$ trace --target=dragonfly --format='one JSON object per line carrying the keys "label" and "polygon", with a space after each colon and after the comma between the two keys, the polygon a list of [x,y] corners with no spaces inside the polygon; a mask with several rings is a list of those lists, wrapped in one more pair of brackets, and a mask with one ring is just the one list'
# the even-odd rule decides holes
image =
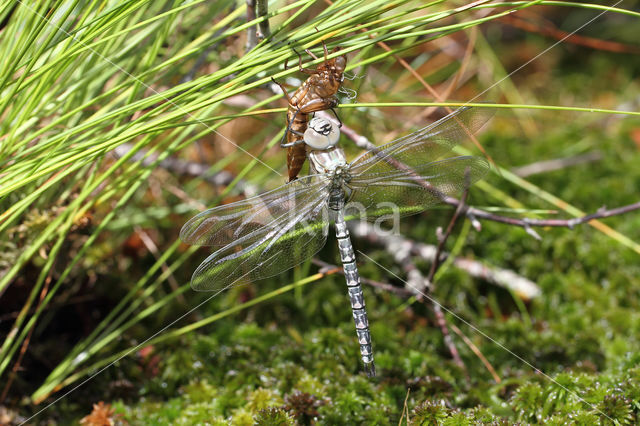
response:
{"label": "dragonfly", "polygon": [[257,196],[206,210],[192,218],[181,228],[180,237],[187,244],[217,248],[193,273],[190,286],[197,291],[222,291],[242,283],[257,281],[284,272],[316,254],[326,243],[330,223],[333,222],[364,369],[371,378],[376,374],[368,319],[353,247],[346,222],[351,219],[376,220],[396,214],[400,217],[421,212],[451,196],[459,195],[488,172],[489,166],[485,158],[473,156],[446,156],[452,148],[482,127],[493,114],[488,109],[464,107],[415,132],[363,153],[349,164],[343,150],[337,145],[340,135],[339,126],[321,117],[312,119],[304,133],[304,140],[309,147],[310,175],[301,177],[280,187]]}

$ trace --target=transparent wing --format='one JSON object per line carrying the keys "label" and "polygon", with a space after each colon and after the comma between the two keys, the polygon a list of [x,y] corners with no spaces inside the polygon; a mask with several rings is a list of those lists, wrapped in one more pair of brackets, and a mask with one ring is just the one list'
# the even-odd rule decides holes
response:
{"label": "transparent wing", "polygon": [[374,219],[384,216],[394,215],[405,216],[418,213],[434,205],[443,201],[446,196],[455,196],[461,194],[466,188],[484,177],[489,168],[487,161],[482,157],[460,156],[445,159],[416,166],[409,171],[395,169],[388,172],[384,162],[371,167],[367,173],[353,177],[348,185],[352,191],[346,207],[346,217],[350,219],[359,218]]}
{"label": "transparent wing", "polygon": [[364,217],[371,219],[396,213],[403,216],[420,212],[441,201],[447,196],[459,195],[463,190],[484,176],[488,170],[488,163],[483,158],[463,156],[434,161],[448,152],[456,145],[481,128],[495,112],[491,109],[463,107],[429,126],[363,154],[352,163],[349,170],[352,178],[348,185],[352,191],[347,208],[347,218]]}
{"label": "transparent wing", "polygon": [[432,124],[404,137],[395,140],[373,150],[368,151],[352,162],[350,168],[351,174],[356,175],[375,172],[371,169],[375,168],[377,173],[391,172],[398,169],[398,164],[402,164],[406,168],[414,168],[436,160],[451,150],[454,146],[467,139],[472,134],[479,130],[493,115],[495,111],[490,108],[481,108],[463,107]]}
{"label": "transparent wing", "polygon": [[256,197],[208,210],[194,217],[183,226],[180,235],[184,242],[195,245],[224,246],[211,254],[197,269],[192,276],[191,285],[194,290],[220,291],[237,284],[241,279],[256,280],[272,276],[289,269],[313,255],[325,244],[329,225],[328,211],[329,181],[321,176],[308,176]]}
{"label": "transparent wing", "polygon": [[314,202],[317,198],[321,198],[326,194],[328,181],[319,176],[314,175],[301,178],[275,189],[251,198],[205,210],[192,218],[183,226],[180,232],[180,239],[187,244],[201,246],[223,247],[235,241],[240,240],[247,243],[264,238],[265,226],[275,226],[280,224],[275,220]]}

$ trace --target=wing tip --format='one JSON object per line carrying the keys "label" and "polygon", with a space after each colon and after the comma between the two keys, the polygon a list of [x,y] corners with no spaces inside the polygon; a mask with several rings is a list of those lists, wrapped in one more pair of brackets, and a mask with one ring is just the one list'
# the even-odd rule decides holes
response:
{"label": "wing tip", "polygon": [[181,228],[179,235],[179,239],[184,243],[192,245],[192,241],[190,236],[190,232],[187,226],[188,223]]}
{"label": "wing tip", "polygon": [[200,213],[187,221],[182,227],[180,231],[179,236],[180,240],[185,243],[190,245],[194,245],[197,240],[194,236],[194,227],[193,224],[197,221],[199,221]]}
{"label": "wing tip", "polygon": [[215,290],[215,286],[211,282],[211,281],[207,279],[203,276],[200,266],[194,272],[191,278],[190,285],[192,290],[200,292],[212,291]]}

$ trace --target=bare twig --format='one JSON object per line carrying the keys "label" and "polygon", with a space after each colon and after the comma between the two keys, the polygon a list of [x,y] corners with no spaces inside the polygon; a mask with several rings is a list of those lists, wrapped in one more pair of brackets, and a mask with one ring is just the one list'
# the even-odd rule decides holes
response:
{"label": "bare twig", "polygon": [[435,255],[434,260],[431,265],[428,277],[429,282],[433,282],[435,274],[441,263],[441,255],[445,244],[453,229],[457,220],[465,205],[465,202],[468,195],[468,185],[464,189],[463,195],[458,206],[455,211],[449,223],[445,232],[439,240]]}
{"label": "bare twig", "polygon": [[257,36],[261,40],[271,35],[269,26],[269,22],[266,18],[268,12],[268,0],[254,0],[257,7],[257,11],[258,17],[265,17],[265,19],[259,22],[259,30]]}
{"label": "bare twig", "polygon": [[[225,170],[212,174],[209,171],[210,166],[206,164],[187,161],[171,157],[160,161],[159,166],[165,169],[181,175],[200,177],[207,182],[217,186],[225,186],[230,184],[234,180],[235,176]],[[158,153],[148,154],[148,150],[140,149],[131,157],[130,161],[142,161],[143,166],[150,166],[158,159]],[[236,184],[236,188],[243,193],[255,194],[257,189],[254,185],[240,179]],[[117,157],[121,157],[131,151],[133,144],[125,143],[115,148],[114,152]]]}
{"label": "bare twig", "polygon": [[[545,219],[523,218],[522,219],[499,215],[466,205],[463,207],[463,211],[474,224],[477,229],[479,223],[476,219],[481,219],[493,221],[513,226],[518,226],[523,228],[531,234],[536,235],[531,229],[531,227],[566,227],[571,229],[578,225],[586,223],[592,220],[609,217],[626,213],[640,209],[640,202],[639,202],[614,209],[608,210],[603,207],[594,213],[586,215],[580,218],[564,219]],[[365,137],[359,134],[353,129],[344,124],[340,130],[351,139],[359,147],[373,152],[377,152],[377,147]],[[460,205],[460,200],[453,197],[445,196],[442,199],[444,203],[457,207]],[[408,167],[396,161],[389,161],[392,159],[384,158],[388,163],[401,170],[407,170]],[[425,180],[415,180],[427,190],[433,191],[433,188]]]}
{"label": "bare twig", "polygon": [[459,354],[459,353],[448,330],[446,319],[442,312],[441,305],[437,303],[432,303],[433,310],[436,318],[436,322],[442,333],[444,342],[448,349],[455,363],[464,373],[466,377],[467,381],[470,381],[470,377],[467,369]]}
{"label": "bare twig", "polygon": [[[258,38],[257,29],[256,25],[252,25],[247,28],[247,39],[245,51],[247,52],[251,50],[256,46],[258,42]],[[256,19],[256,0],[246,0],[247,10],[247,22],[250,22]]]}
{"label": "bare twig", "polygon": [[[619,215],[640,209],[640,201],[632,204],[609,210],[603,207],[599,209],[594,213],[579,218],[567,219],[541,219],[525,218],[521,219],[503,216],[487,212],[483,210],[467,206],[463,207],[466,215],[474,219],[482,219],[489,220],[509,225],[522,227],[526,230],[532,227],[565,227],[572,229],[578,225],[586,223],[592,220]],[[458,206],[460,201],[452,197],[446,197],[444,201],[448,204]]]}
{"label": "bare twig", "polygon": [[407,418],[406,423],[407,425],[410,424],[409,413],[409,411],[407,403],[411,388],[409,387],[408,386],[403,406],[402,415],[399,421],[398,425],[401,426],[406,413]]}
{"label": "bare twig", "polygon": [[525,166],[514,168],[510,171],[520,177],[526,177],[537,174],[558,170],[577,165],[592,162],[598,161],[602,159],[602,153],[598,151],[593,151],[591,152],[570,157],[537,162]]}
{"label": "bare twig", "polygon": [[[441,264],[440,258],[445,244],[448,238],[451,234],[459,216],[465,204],[468,193],[468,185],[466,185],[461,201],[458,207],[455,211],[444,234],[440,237],[436,252],[427,277],[427,282],[432,283],[428,291],[433,291],[433,281],[437,270]],[[442,332],[444,341],[450,352],[455,362],[464,372],[468,380],[470,380],[467,369],[462,360],[448,330],[446,319],[439,304],[432,301],[433,308],[437,323]],[[417,296],[418,300],[423,301],[423,296],[429,293],[422,293]],[[468,172],[465,177],[468,181]]]}

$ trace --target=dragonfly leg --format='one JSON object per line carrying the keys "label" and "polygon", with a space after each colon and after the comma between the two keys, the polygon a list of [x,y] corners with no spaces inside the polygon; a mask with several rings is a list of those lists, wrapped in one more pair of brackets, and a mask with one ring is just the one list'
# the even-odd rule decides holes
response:
{"label": "dragonfly leg", "polygon": [[285,148],[287,148],[302,144],[304,143],[304,139],[297,139],[297,140],[290,142],[284,142],[280,144],[280,147]]}
{"label": "dragonfly leg", "polygon": [[335,108],[329,108],[332,113],[333,113],[335,117],[338,121],[338,127],[341,128],[343,124],[341,120],[338,115],[334,109]]}
{"label": "dragonfly leg", "polygon": [[338,99],[333,96],[326,98],[315,98],[303,104],[298,107],[300,112],[305,114],[309,114],[315,112],[330,109],[336,107],[338,104]]}
{"label": "dragonfly leg", "polygon": [[[323,39],[322,41],[322,45],[324,54],[324,63],[327,64],[328,60],[328,51],[325,43]],[[317,28],[316,29],[318,32]]]}
{"label": "dragonfly leg", "polygon": [[307,114],[328,109],[332,109],[332,110],[339,122],[340,128],[343,124],[333,109],[338,103],[337,98],[333,97],[329,98],[317,98],[297,107],[293,116],[290,120],[287,121],[287,127],[280,144],[281,147],[285,148],[304,143],[302,139],[290,142],[285,142],[287,134],[291,133],[302,137],[304,134],[292,128],[294,122],[298,114]]}
{"label": "dragonfly leg", "polygon": [[313,55],[313,52],[308,49],[305,49],[305,52],[315,60],[319,59],[318,58],[314,53]]}
{"label": "dragonfly leg", "polygon": [[[324,62],[326,65],[327,61],[327,49],[323,39],[321,41],[324,51]],[[305,52],[315,60],[316,60],[319,58],[308,49],[305,49]],[[317,27],[316,26],[315,28],[318,33],[319,31]]]}
{"label": "dragonfly leg", "polygon": [[286,89],[283,84],[282,84],[277,81],[272,77],[271,78],[272,82],[276,84],[280,87],[283,92],[285,97],[289,103],[291,103],[291,99]]}
{"label": "dragonfly leg", "polygon": [[[280,143],[280,147],[284,148],[288,148],[297,145],[303,144],[305,140],[301,137],[305,134],[292,128],[292,126],[295,121],[296,117],[300,111],[300,108],[297,108],[294,113],[293,117],[289,121],[288,114],[287,117],[287,127],[283,135],[283,137]],[[291,133],[297,136],[300,136],[301,138],[294,141],[289,142],[285,142],[286,138],[289,133]]]}
{"label": "dragonfly leg", "polygon": [[[306,74],[316,74],[320,73],[320,71],[316,69],[303,68],[302,65],[302,57],[300,53],[294,48],[292,48],[293,50],[297,55],[299,59],[298,63],[299,67],[299,71]],[[307,49],[305,51],[311,55],[314,59],[318,59]]]}

